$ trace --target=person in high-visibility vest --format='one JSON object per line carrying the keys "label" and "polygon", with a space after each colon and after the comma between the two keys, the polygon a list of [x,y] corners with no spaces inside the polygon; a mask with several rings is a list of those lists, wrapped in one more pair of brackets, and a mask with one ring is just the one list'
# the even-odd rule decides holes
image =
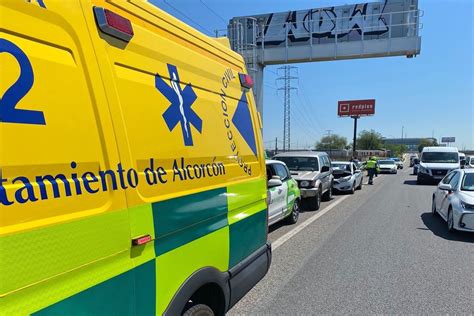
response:
{"label": "person in high-visibility vest", "polygon": [[368,184],[372,185],[373,183],[373,178],[376,173],[377,173],[378,163],[376,157],[372,156],[366,163],[366,168],[368,172],[369,179]]}

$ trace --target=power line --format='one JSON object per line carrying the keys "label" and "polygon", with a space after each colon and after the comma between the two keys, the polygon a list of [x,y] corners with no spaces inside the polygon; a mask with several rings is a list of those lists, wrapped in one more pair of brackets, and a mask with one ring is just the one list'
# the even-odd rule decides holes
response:
{"label": "power line", "polygon": [[217,17],[227,26],[228,22],[229,21],[227,21],[220,15],[214,10],[209,6],[202,0],[200,0],[201,4],[205,7],[210,11]]}
{"label": "power line", "polygon": [[182,15],[190,21],[201,28],[209,33],[209,35],[213,33],[213,32],[208,29],[197,22],[191,18],[182,11],[177,8],[166,1],[168,0],[163,0],[163,2],[176,11]]}
{"label": "power line", "polygon": [[[316,123],[316,125],[320,131],[323,131],[324,127],[324,126],[318,118],[317,115],[312,116],[312,117]],[[302,93],[303,99],[308,106],[308,107],[310,110],[310,112],[312,108],[314,108],[313,104],[311,103],[306,95],[307,94]]]}
{"label": "power line", "polygon": [[299,94],[297,92],[298,99],[301,106],[301,108],[305,113],[300,114],[306,119],[308,123],[314,130],[317,134],[321,134],[322,133],[322,129],[320,128],[318,124],[313,121],[313,116],[311,115],[311,111],[308,111],[308,110],[304,104]]}
{"label": "power line", "polygon": [[[297,106],[295,108],[297,113],[300,114],[303,119],[304,120],[306,121],[306,125],[314,132],[314,135],[318,135],[320,133],[315,129],[314,124],[314,123],[309,120],[308,115],[305,115],[300,109],[302,108]],[[301,101],[300,102],[301,104]]]}
{"label": "power line", "polygon": [[[310,100],[309,99],[306,95],[305,90],[306,90],[302,84],[301,86],[301,90],[303,98],[310,109],[314,107]],[[317,124],[318,128],[321,127],[321,132],[324,127],[324,126],[319,120],[317,116],[314,116],[314,118]]]}
{"label": "power line", "polygon": [[278,76],[280,75],[275,71],[268,68],[267,69],[268,71]]}
{"label": "power line", "polygon": [[[314,139],[311,141],[316,141],[319,137],[319,133],[314,129],[313,124],[312,124],[308,122],[306,117],[300,110],[298,106],[293,107],[293,109],[295,109],[291,118],[292,119],[296,122],[299,128],[300,129],[304,132],[306,136],[308,136]],[[283,103],[284,101],[278,93],[277,92],[277,96]],[[294,115],[295,114],[300,114],[300,116]]]}
{"label": "power line", "polygon": [[276,90],[279,88],[269,85],[271,84],[264,83],[265,86],[272,89]]}
{"label": "power line", "polygon": [[[299,129],[303,131],[306,135],[315,139],[315,141],[318,137],[318,134],[313,131],[315,130],[312,130],[307,127],[308,125],[307,123],[303,123],[303,121],[298,117],[293,115],[292,118],[297,124],[299,127]],[[277,93],[277,97],[283,102],[283,99]],[[282,143],[282,141],[279,141],[279,143]]]}

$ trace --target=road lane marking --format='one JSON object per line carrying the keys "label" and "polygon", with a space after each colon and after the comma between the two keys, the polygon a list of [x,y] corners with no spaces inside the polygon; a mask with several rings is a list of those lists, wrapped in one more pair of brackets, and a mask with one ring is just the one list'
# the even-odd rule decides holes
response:
{"label": "road lane marking", "polygon": [[272,250],[275,250],[304,229],[305,228],[328,212],[346,199],[349,198],[349,195],[346,195],[337,200],[333,203],[329,205],[324,209],[309,218],[301,224],[295,228],[279,238],[274,242],[272,244]]}

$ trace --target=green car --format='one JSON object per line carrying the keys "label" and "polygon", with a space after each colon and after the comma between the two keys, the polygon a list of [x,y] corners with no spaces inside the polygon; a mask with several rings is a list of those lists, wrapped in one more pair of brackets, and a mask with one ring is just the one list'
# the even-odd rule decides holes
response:
{"label": "green car", "polygon": [[297,182],[292,177],[287,167],[284,162],[273,160],[266,160],[266,165],[268,185],[267,197],[268,207],[268,225],[271,225],[284,219],[288,224],[293,224],[297,222],[299,215],[299,208],[301,197]]}

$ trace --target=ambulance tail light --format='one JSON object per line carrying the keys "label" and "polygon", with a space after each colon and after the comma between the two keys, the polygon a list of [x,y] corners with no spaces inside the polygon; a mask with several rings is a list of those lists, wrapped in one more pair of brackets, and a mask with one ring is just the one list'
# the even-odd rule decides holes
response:
{"label": "ambulance tail light", "polygon": [[239,77],[242,88],[243,87],[247,89],[251,89],[253,87],[254,83],[254,82],[251,76],[247,74],[239,73]]}
{"label": "ambulance tail light", "polygon": [[102,32],[111,36],[122,40],[126,42],[130,41],[134,35],[133,28],[131,22],[127,19],[107,9],[99,7],[94,7],[94,14],[99,28]]}

